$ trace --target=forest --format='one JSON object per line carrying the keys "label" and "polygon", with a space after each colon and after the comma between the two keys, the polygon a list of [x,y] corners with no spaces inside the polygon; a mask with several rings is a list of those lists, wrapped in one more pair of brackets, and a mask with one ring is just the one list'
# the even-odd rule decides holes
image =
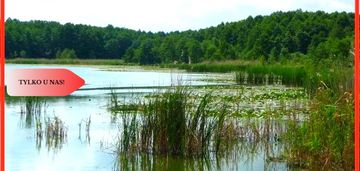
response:
{"label": "forest", "polygon": [[339,12],[327,13],[322,11],[312,12],[298,10],[287,12],[275,12],[268,16],[250,16],[246,19],[235,22],[220,23],[219,25],[198,30],[194,30],[166,32],[148,32],[115,27],[111,25],[104,27],[97,27],[88,25],[67,23],[63,24],[50,21],[21,21],[9,18],[6,21],[6,59],[25,58],[70,59],[74,58],[81,59],[121,59],[128,63],[147,64],[198,63],[205,61],[242,60],[256,60],[260,59],[267,62],[276,62],[295,59],[308,58],[314,61],[321,61],[321,59],[331,59],[351,62],[353,38],[354,17],[353,13]]}

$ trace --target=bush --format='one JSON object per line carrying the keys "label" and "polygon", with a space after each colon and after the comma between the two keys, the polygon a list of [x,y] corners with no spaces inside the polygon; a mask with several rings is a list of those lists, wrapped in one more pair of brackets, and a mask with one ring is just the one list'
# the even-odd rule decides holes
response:
{"label": "bush", "polygon": [[62,52],[58,51],[56,55],[56,58],[59,59],[75,59],[77,58],[75,50],[71,49],[64,49]]}

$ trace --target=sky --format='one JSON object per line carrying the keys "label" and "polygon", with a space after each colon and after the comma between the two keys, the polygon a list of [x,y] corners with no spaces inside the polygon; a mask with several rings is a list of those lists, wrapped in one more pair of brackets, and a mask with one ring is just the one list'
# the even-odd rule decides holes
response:
{"label": "sky", "polygon": [[63,24],[68,22],[76,24],[84,24],[104,27],[110,24],[117,27],[123,27],[136,30],[150,31],[154,32],[161,31],[169,32],[170,31],[180,31],[192,29],[193,30],[217,25],[223,22],[230,22],[245,19],[249,16],[263,15],[267,15],[277,11],[287,11],[301,9],[304,11],[314,11],[321,10],[327,12],[341,11],[354,12],[354,0],[5,0],[5,18],[15,18],[22,21],[37,20],[57,21]]}

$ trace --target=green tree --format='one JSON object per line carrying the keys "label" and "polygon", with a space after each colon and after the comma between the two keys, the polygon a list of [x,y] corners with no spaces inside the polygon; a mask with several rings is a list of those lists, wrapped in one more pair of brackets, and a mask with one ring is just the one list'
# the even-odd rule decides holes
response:
{"label": "green tree", "polygon": [[59,50],[57,54],[56,53],[56,58],[59,59],[65,60],[70,59],[75,59],[77,58],[75,50],[71,49],[64,49],[64,50],[60,52]]}

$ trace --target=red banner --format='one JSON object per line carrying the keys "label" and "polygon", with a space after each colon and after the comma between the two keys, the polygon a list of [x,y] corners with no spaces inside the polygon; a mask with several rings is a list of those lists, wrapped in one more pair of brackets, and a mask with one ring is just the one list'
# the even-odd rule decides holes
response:
{"label": "red banner", "polygon": [[79,88],[84,85],[85,81],[81,78],[72,72],[66,69],[17,69],[10,72],[7,76],[7,91],[10,96],[66,96],[70,94]]}

